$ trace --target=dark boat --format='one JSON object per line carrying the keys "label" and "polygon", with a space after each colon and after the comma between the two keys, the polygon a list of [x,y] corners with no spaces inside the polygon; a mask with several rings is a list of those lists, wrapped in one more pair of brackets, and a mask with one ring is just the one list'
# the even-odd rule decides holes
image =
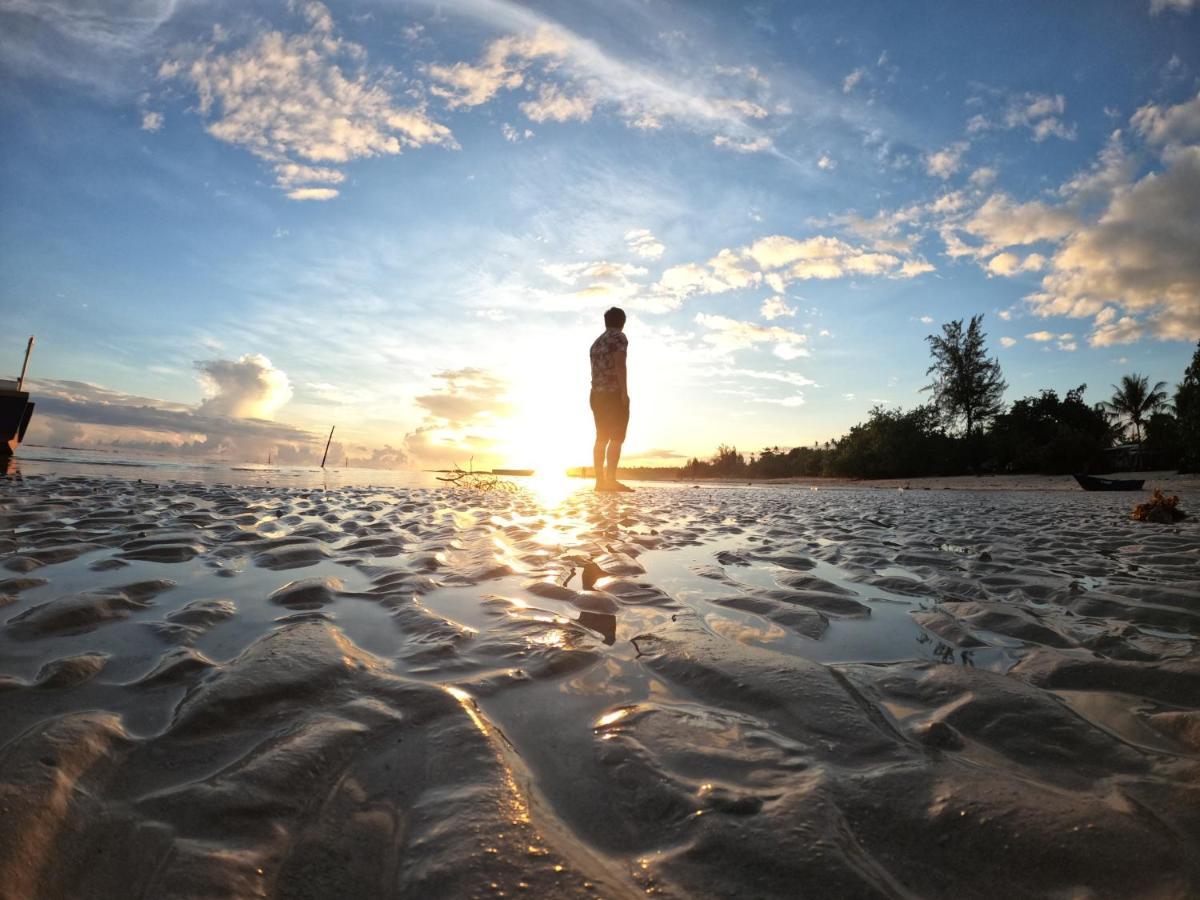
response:
{"label": "dark boat", "polygon": [[16,381],[0,380],[0,457],[11,456],[23,439],[32,416],[35,404],[29,400],[29,393],[23,390],[23,384],[30,353],[35,339],[30,336],[20,377]]}
{"label": "dark boat", "polygon": [[1082,474],[1074,474],[1074,478],[1085,491],[1138,491],[1143,489],[1144,480],[1138,479],[1110,479]]}

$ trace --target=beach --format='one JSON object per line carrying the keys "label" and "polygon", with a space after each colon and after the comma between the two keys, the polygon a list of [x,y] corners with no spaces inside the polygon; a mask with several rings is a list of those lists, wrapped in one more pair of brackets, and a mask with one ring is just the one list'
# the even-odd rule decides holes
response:
{"label": "beach", "polygon": [[963,897],[1191,897],[1200,892],[1200,490],[1192,478],[1165,479],[1192,517],[1173,525],[1132,522],[1129,508],[1145,496],[992,485],[794,485],[640,484],[633,495],[596,495],[577,483],[549,494],[523,488],[480,491],[363,478],[211,473],[201,479],[141,469],[123,472],[29,464],[0,481],[0,889],[2,897]]}

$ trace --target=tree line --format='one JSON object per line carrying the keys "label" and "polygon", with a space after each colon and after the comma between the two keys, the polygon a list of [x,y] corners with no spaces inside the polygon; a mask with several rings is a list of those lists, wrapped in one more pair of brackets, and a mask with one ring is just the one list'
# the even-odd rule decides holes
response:
{"label": "tree line", "polygon": [[981,314],[965,324],[959,319],[943,325],[941,333],[927,337],[931,353],[929,401],[907,410],[876,406],[843,437],[809,447],[770,447],[746,456],[733,446],[721,445],[710,459],[693,458],[677,470],[630,470],[629,477],[674,471],[680,477],[774,478],[831,476],[859,478],[911,477],[979,473],[1027,473],[1058,474],[1109,469],[1113,461],[1104,451],[1132,440],[1137,453],[1128,457],[1161,468],[1176,468],[1182,472],[1200,471],[1200,344],[1171,396],[1164,382],[1152,383],[1137,372],[1123,376],[1109,400],[1090,404],[1083,399],[1087,386],[1082,384],[1061,396],[1049,388],[1005,406],[1002,397],[1006,386],[998,361],[988,356]]}

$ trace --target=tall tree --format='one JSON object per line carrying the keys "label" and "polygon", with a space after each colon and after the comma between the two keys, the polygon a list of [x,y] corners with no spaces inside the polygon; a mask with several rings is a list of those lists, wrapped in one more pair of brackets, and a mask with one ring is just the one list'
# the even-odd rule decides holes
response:
{"label": "tall tree", "polygon": [[934,375],[934,381],[922,389],[932,391],[935,403],[948,427],[954,427],[961,421],[965,423],[965,432],[969,436],[976,426],[998,414],[1002,408],[1002,396],[1006,386],[998,361],[987,357],[984,334],[981,327],[983,318],[982,314],[972,317],[965,331],[961,319],[942,325],[942,335],[928,335],[933,361],[926,374]]}
{"label": "tall tree", "polygon": [[1135,373],[1122,376],[1120,385],[1113,385],[1114,393],[1112,399],[1104,404],[1105,408],[1119,418],[1128,420],[1135,428],[1137,443],[1141,443],[1143,425],[1147,415],[1164,406],[1167,398],[1165,382],[1159,381],[1152,388],[1147,377]]}
{"label": "tall tree", "polygon": [[1179,440],[1182,451],[1180,462],[1180,471],[1194,472],[1200,470],[1200,342],[1198,342],[1191,362],[1185,371],[1183,379],[1176,387],[1174,398],[1174,406],[1179,425]]}

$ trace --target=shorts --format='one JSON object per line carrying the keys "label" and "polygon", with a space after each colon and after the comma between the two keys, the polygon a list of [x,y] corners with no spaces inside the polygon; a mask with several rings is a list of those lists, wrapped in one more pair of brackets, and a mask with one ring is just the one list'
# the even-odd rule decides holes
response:
{"label": "shorts", "polygon": [[590,404],[594,416],[597,438],[621,442],[625,440],[630,411],[628,399],[623,399],[617,391],[592,390],[590,396]]}

